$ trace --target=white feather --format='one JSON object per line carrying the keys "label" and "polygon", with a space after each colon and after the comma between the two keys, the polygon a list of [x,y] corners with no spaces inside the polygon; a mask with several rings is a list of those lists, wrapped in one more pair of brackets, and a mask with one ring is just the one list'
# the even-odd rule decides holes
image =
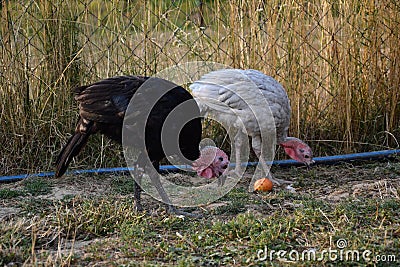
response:
{"label": "white feather", "polygon": [[[290,103],[286,92],[280,83],[271,77],[264,74],[256,70],[223,69],[206,74],[190,86],[194,96],[200,107],[202,114],[212,117],[217,120],[224,121],[230,125],[237,125],[239,120],[243,121],[249,136],[255,137],[260,135],[261,131],[270,131],[274,128],[276,132],[276,139],[278,143],[283,141],[286,137],[290,122]],[[256,121],[258,114],[262,120]]]}

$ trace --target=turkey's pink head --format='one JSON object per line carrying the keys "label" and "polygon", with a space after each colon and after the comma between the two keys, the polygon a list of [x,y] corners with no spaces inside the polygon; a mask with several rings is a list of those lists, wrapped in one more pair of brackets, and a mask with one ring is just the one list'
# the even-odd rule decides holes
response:
{"label": "turkey's pink head", "polygon": [[217,147],[207,146],[200,151],[200,157],[192,163],[192,167],[197,173],[200,177],[211,178],[218,177],[224,174],[229,164],[229,159],[225,152],[218,148]]}
{"label": "turkey's pink head", "polygon": [[301,162],[307,165],[308,166],[313,163],[314,163],[312,151],[310,147],[305,143],[299,139],[294,137],[287,137],[284,142],[280,143],[280,144],[284,149],[287,155],[288,155],[293,159],[297,161]]}

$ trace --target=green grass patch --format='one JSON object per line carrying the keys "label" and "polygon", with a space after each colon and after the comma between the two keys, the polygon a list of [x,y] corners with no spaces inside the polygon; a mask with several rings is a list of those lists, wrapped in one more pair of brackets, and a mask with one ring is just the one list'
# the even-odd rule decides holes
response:
{"label": "green grass patch", "polygon": [[32,178],[24,181],[24,188],[26,191],[27,192],[33,196],[43,195],[47,194],[51,192],[52,188],[51,182],[42,178]]}
{"label": "green grass patch", "polygon": [[18,189],[14,189],[6,188],[0,189],[0,199],[10,199],[22,196],[30,195],[32,196],[36,196],[43,195],[51,193],[52,187],[52,186],[51,182],[42,178],[32,178],[24,181],[23,182],[23,187]]}
{"label": "green grass patch", "polygon": [[20,190],[16,190],[5,188],[4,189],[0,189],[0,199],[9,199],[14,198],[25,195],[26,193]]}
{"label": "green grass patch", "polygon": [[126,176],[120,176],[116,177],[112,180],[111,187],[114,192],[123,195],[130,194],[134,193],[135,183],[135,181],[133,177],[129,175],[124,175]]}

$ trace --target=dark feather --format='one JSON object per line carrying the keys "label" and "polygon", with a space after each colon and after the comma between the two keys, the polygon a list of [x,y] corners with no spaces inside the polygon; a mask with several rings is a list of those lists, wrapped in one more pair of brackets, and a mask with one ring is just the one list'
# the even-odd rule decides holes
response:
{"label": "dark feather", "polygon": [[85,123],[81,118],[78,123],[77,129],[74,134],[70,138],[67,143],[63,148],[58,157],[56,161],[56,168],[55,177],[59,177],[63,175],[67,169],[69,164],[76,155],[78,155],[82,148],[86,145],[88,138],[92,132],[93,128],[93,122]]}
{"label": "dark feather", "polygon": [[[135,96],[134,105],[129,106],[129,114],[133,131],[132,144],[135,144],[135,139],[141,139],[140,133],[134,133],[135,129],[140,129],[140,124],[146,123],[145,130],[145,142],[148,155],[152,162],[157,162],[166,156],[161,145],[161,129],[169,113],[182,103],[189,100],[189,107],[198,117],[184,125],[180,125],[187,115],[178,113],[176,117],[176,123],[172,123],[170,132],[179,135],[179,147],[184,156],[191,161],[199,157],[199,145],[201,137],[201,124],[198,107],[190,94],[183,88],[165,80],[138,76],[118,76],[96,82],[90,85],[74,88],[75,98],[79,105],[79,112],[80,118],[74,134],[62,150],[57,160],[56,173],[57,178],[64,173],[73,157],[77,155],[86,143],[90,135],[99,132],[117,142],[122,144],[122,127],[126,112],[131,99]],[[152,106],[150,114],[147,120],[143,121],[142,114]],[[161,97],[154,104],[153,99],[157,95]],[[138,88],[142,88],[137,95]]]}

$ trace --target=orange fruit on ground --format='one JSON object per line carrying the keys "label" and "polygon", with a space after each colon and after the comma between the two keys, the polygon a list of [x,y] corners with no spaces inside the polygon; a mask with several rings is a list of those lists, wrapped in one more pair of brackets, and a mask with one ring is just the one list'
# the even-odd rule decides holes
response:
{"label": "orange fruit on ground", "polygon": [[272,181],[267,178],[263,178],[258,180],[254,183],[254,191],[260,191],[262,192],[271,191],[273,187],[273,185]]}

